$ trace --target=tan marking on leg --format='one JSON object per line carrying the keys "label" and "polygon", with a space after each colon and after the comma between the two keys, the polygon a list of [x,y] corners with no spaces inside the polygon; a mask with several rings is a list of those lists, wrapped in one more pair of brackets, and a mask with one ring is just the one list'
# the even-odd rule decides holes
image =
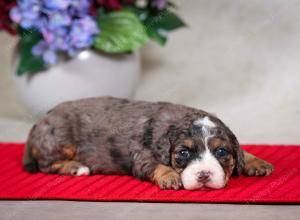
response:
{"label": "tan marking on leg", "polygon": [[266,176],[270,175],[273,171],[274,169],[273,165],[259,158],[258,158],[251,154],[245,151],[244,150],[245,166],[243,172],[245,175],[252,176]]}
{"label": "tan marking on leg", "polygon": [[54,162],[51,166],[51,168],[54,172],[58,172],[60,168],[61,169],[63,166],[63,161],[56,161],[58,162]]}
{"label": "tan marking on leg", "polygon": [[74,159],[75,155],[76,157],[76,152],[77,150],[75,146],[73,145],[67,145],[63,147],[63,153],[66,158],[67,159],[71,160]]}
{"label": "tan marking on leg", "polygon": [[151,179],[155,184],[159,185],[161,189],[176,189],[176,190],[182,187],[181,179],[179,174],[171,167],[160,164],[156,166]]}
{"label": "tan marking on leg", "polygon": [[71,160],[67,160],[65,161],[58,161],[53,163],[51,167],[53,170],[55,172],[59,174],[66,175],[76,175],[77,173],[78,168],[82,167],[83,166],[80,162]]}
{"label": "tan marking on leg", "polygon": [[39,158],[39,152],[37,148],[33,146],[31,148],[32,156],[35,158]]}

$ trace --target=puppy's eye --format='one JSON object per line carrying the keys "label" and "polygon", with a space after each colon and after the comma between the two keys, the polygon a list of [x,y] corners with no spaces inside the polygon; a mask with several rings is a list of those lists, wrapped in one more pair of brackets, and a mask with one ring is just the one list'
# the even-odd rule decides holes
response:
{"label": "puppy's eye", "polygon": [[191,151],[188,150],[188,149],[184,149],[180,151],[179,150],[179,154],[180,158],[184,159],[188,159],[191,155]]}
{"label": "puppy's eye", "polygon": [[215,156],[218,158],[226,157],[228,155],[228,151],[223,147],[220,147],[220,149],[219,147],[215,153]]}

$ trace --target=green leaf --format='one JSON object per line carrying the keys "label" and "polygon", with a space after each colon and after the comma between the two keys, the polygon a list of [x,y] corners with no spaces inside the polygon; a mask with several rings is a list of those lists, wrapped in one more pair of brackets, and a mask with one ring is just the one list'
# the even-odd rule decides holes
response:
{"label": "green leaf", "polygon": [[17,75],[21,76],[20,75],[32,73],[43,70],[47,67],[46,66],[43,61],[41,57],[34,56],[31,51],[32,47],[42,39],[42,38],[41,34],[34,30],[29,30],[27,31],[22,31],[21,36],[20,45],[19,58],[19,62],[17,70]]}
{"label": "green leaf", "polygon": [[163,29],[167,31],[172,31],[181,27],[182,27],[186,26],[184,22],[177,16],[172,12],[168,10],[164,10],[166,11],[162,11],[157,14],[152,16],[151,13],[149,17],[148,22],[153,28],[159,29]]}
{"label": "green leaf", "polygon": [[149,38],[143,24],[139,20],[133,12],[125,10],[115,12],[111,12],[107,14],[103,13],[103,11],[99,12],[98,20],[98,24],[100,28],[101,32],[98,37],[95,38],[94,43],[94,47],[100,50],[112,53],[120,53],[129,52],[141,47],[149,40]]}
{"label": "green leaf", "polygon": [[[164,45],[166,44],[167,38],[167,33],[165,32],[158,32],[160,31],[152,28],[148,28],[147,31],[147,33],[151,39],[152,39],[158,43],[163,46]],[[163,29],[162,31],[164,31]]]}
{"label": "green leaf", "polygon": [[151,38],[163,46],[166,42],[168,33],[176,29],[186,26],[185,24],[179,17],[169,10],[159,11],[149,11],[149,9],[143,9],[134,7],[128,8],[133,11],[140,19],[144,24],[148,35]]}

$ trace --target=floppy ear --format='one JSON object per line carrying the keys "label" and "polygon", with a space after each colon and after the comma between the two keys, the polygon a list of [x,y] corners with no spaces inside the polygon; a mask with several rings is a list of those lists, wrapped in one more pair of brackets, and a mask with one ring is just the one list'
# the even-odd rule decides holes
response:
{"label": "floppy ear", "polygon": [[172,143],[174,136],[175,129],[175,125],[170,125],[172,126],[169,126],[165,134],[162,135],[156,142],[153,146],[154,152],[154,156],[160,161],[164,164],[167,165],[169,164],[171,157],[172,147]]}
{"label": "floppy ear", "polygon": [[170,125],[167,130],[165,134],[160,137],[153,147],[155,149],[154,153],[156,158],[157,158],[164,164],[169,164],[171,157],[171,152],[173,151],[174,143],[176,140],[180,135],[188,133],[189,131],[187,128],[187,122],[186,124],[182,123],[178,123],[175,125]]}
{"label": "floppy ear", "polygon": [[170,160],[171,146],[171,144],[169,138],[167,134],[164,135],[158,139],[158,141],[153,145],[154,151],[154,155],[157,159],[163,163],[163,164],[168,165]]}
{"label": "floppy ear", "polygon": [[225,125],[225,130],[228,136],[233,147],[234,152],[234,156],[236,161],[235,167],[233,173],[235,175],[241,175],[242,172],[244,168],[245,163],[244,160],[244,155],[243,151],[240,147],[239,143],[237,139],[230,129]]}

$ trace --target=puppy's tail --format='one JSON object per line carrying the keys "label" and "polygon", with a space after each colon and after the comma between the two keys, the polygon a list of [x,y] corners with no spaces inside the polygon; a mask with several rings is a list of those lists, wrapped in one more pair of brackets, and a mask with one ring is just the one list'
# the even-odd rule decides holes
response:
{"label": "puppy's tail", "polygon": [[32,152],[32,150],[29,143],[27,143],[25,149],[23,157],[23,165],[25,169],[26,170],[31,173],[38,172],[38,165],[37,160],[33,157]]}

